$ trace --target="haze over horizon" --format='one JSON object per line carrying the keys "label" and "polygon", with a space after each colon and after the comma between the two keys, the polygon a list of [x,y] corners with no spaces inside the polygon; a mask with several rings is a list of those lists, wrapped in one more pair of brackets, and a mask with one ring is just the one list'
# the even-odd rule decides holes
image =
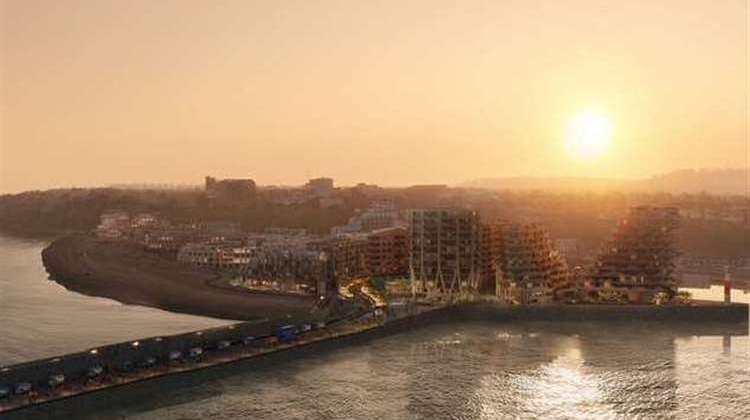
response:
{"label": "haze over horizon", "polygon": [[688,168],[747,168],[748,1],[665,0],[635,4],[581,0],[565,2],[504,1],[429,1],[356,3],[340,1],[272,2],[227,1],[223,2],[173,1],[150,2],[0,0],[0,193],[71,186],[99,186],[118,183],[200,183],[203,176],[252,177],[261,184],[300,184],[310,177],[333,176],[338,184],[369,182],[388,186],[427,183],[459,184],[473,179],[512,176],[556,176],[636,179]]}

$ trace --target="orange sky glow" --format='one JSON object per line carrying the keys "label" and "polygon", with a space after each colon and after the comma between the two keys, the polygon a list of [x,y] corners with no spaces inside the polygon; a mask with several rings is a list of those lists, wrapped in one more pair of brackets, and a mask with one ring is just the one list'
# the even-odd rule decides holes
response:
{"label": "orange sky glow", "polygon": [[[364,182],[392,185],[424,183],[457,183],[475,178],[502,176],[580,176],[637,178],[682,168],[747,166],[747,0],[566,1],[260,1],[75,1],[0,0],[0,192],[119,183],[200,183],[206,173],[222,177],[251,177],[261,184],[299,184],[312,177],[326,175],[343,185]],[[602,110],[611,129],[606,148],[580,151],[581,160],[566,151],[566,127],[588,109]]]}

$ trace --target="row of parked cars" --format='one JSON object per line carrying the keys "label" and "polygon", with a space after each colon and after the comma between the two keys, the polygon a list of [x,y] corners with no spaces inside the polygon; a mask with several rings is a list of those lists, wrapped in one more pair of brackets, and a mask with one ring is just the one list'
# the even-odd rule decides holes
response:
{"label": "row of parked cars", "polygon": [[[257,338],[253,336],[247,336],[239,340],[221,340],[210,346],[192,346],[187,351],[177,350],[172,350],[165,356],[164,361],[168,363],[175,363],[199,360],[203,355],[205,350],[226,350],[238,345],[250,346],[256,343]],[[285,325],[277,328],[273,337],[279,342],[291,342],[301,334],[306,333],[314,329],[326,327],[324,322],[319,322],[315,324],[307,323],[300,325]],[[140,369],[147,369],[156,366],[159,362],[158,357],[151,356],[136,362],[126,360],[114,369],[114,373],[128,373]],[[25,395],[31,393],[34,387],[31,382],[21,382],[11,386],[0,386],[0,400],[14,395]],[[87,368],[86,377],[90,380],[97,379],[105,373],[106,368],[101,364],[96,363]],[[49,389],[54,389],[63,385],[67,379],[61,372],[49,376],[47,383]],[[139,341],[133,341],[130,346],[137,347],[142,346]],[[99,350],[93,349],[90,354],[97,355]],[[162,338],[156,338],[158,342]]]}

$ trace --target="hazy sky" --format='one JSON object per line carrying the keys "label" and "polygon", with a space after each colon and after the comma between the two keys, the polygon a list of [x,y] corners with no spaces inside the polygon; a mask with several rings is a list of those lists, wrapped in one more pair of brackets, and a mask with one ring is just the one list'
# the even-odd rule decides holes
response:
{"label": "hazy sky", "polygon": [[[518,175],[637,177],[689,167],[740,167],[746,165],[747,79],[747,2],[742,0],[660,0],[638,1],[587,0],[399,1],[153,1],[2,0],[0,191],[131,182],[200,183],[204,175],[252,177],[261,184],[297,184],[312,176],[330,175],[341,185],[364,181],[388,185],[436,182],[453,183],[479,177]],[[561,135],[568,120],[593,107],[608,115],[614,132],[612,147],[600,158],[579,161],[566,154]]]}

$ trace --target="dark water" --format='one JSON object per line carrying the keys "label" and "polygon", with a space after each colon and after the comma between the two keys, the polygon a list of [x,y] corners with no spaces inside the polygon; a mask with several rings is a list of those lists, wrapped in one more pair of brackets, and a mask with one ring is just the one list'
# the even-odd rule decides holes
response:
{"label": "dark water", "polygon": [[90,297],[68,291],[53,281],[49,281],[41,261],[41,250],[46,246],[43,242],[18,239],[0,236],[0,366],[82,350],[100,345],[148,336],[185,332],[196,329],[228,324],[227,321],[179,314],[138,306],[128,306],[109,299]]}
{"label": "dark water", "polygon": [[[750,341],[747,336],[692,336],[685,324],[524,322],[523,323],[469,322],[435,325],[344,345],[333,343],[205,371],[176,376],[73,399],[14,414],[8,418],[175,419],[465,419],[528,418],[750,418]],[[38,254],[44,244],[0,238],[0,309],[4,320],[0,325],[0,360],[4,363],[31,359],[143,336],[166,334],[225,323],[210,319],[173,314],[146,308],[124,306],[111,301],[78,295],[47,281]]]}
{"label": "dark water", "polygon": [[750,341],[747,336],[680,337],[684,325],[631,323],[625,324],[538,322],[511,324],[491,322],[465,322],[437,325],[345,345],[325,345],[306,352],[297,352],[142,384],[105,393],[86,396],[27,413],[35,417],[169,419],[447,419],[540,418],[750,418]]}

